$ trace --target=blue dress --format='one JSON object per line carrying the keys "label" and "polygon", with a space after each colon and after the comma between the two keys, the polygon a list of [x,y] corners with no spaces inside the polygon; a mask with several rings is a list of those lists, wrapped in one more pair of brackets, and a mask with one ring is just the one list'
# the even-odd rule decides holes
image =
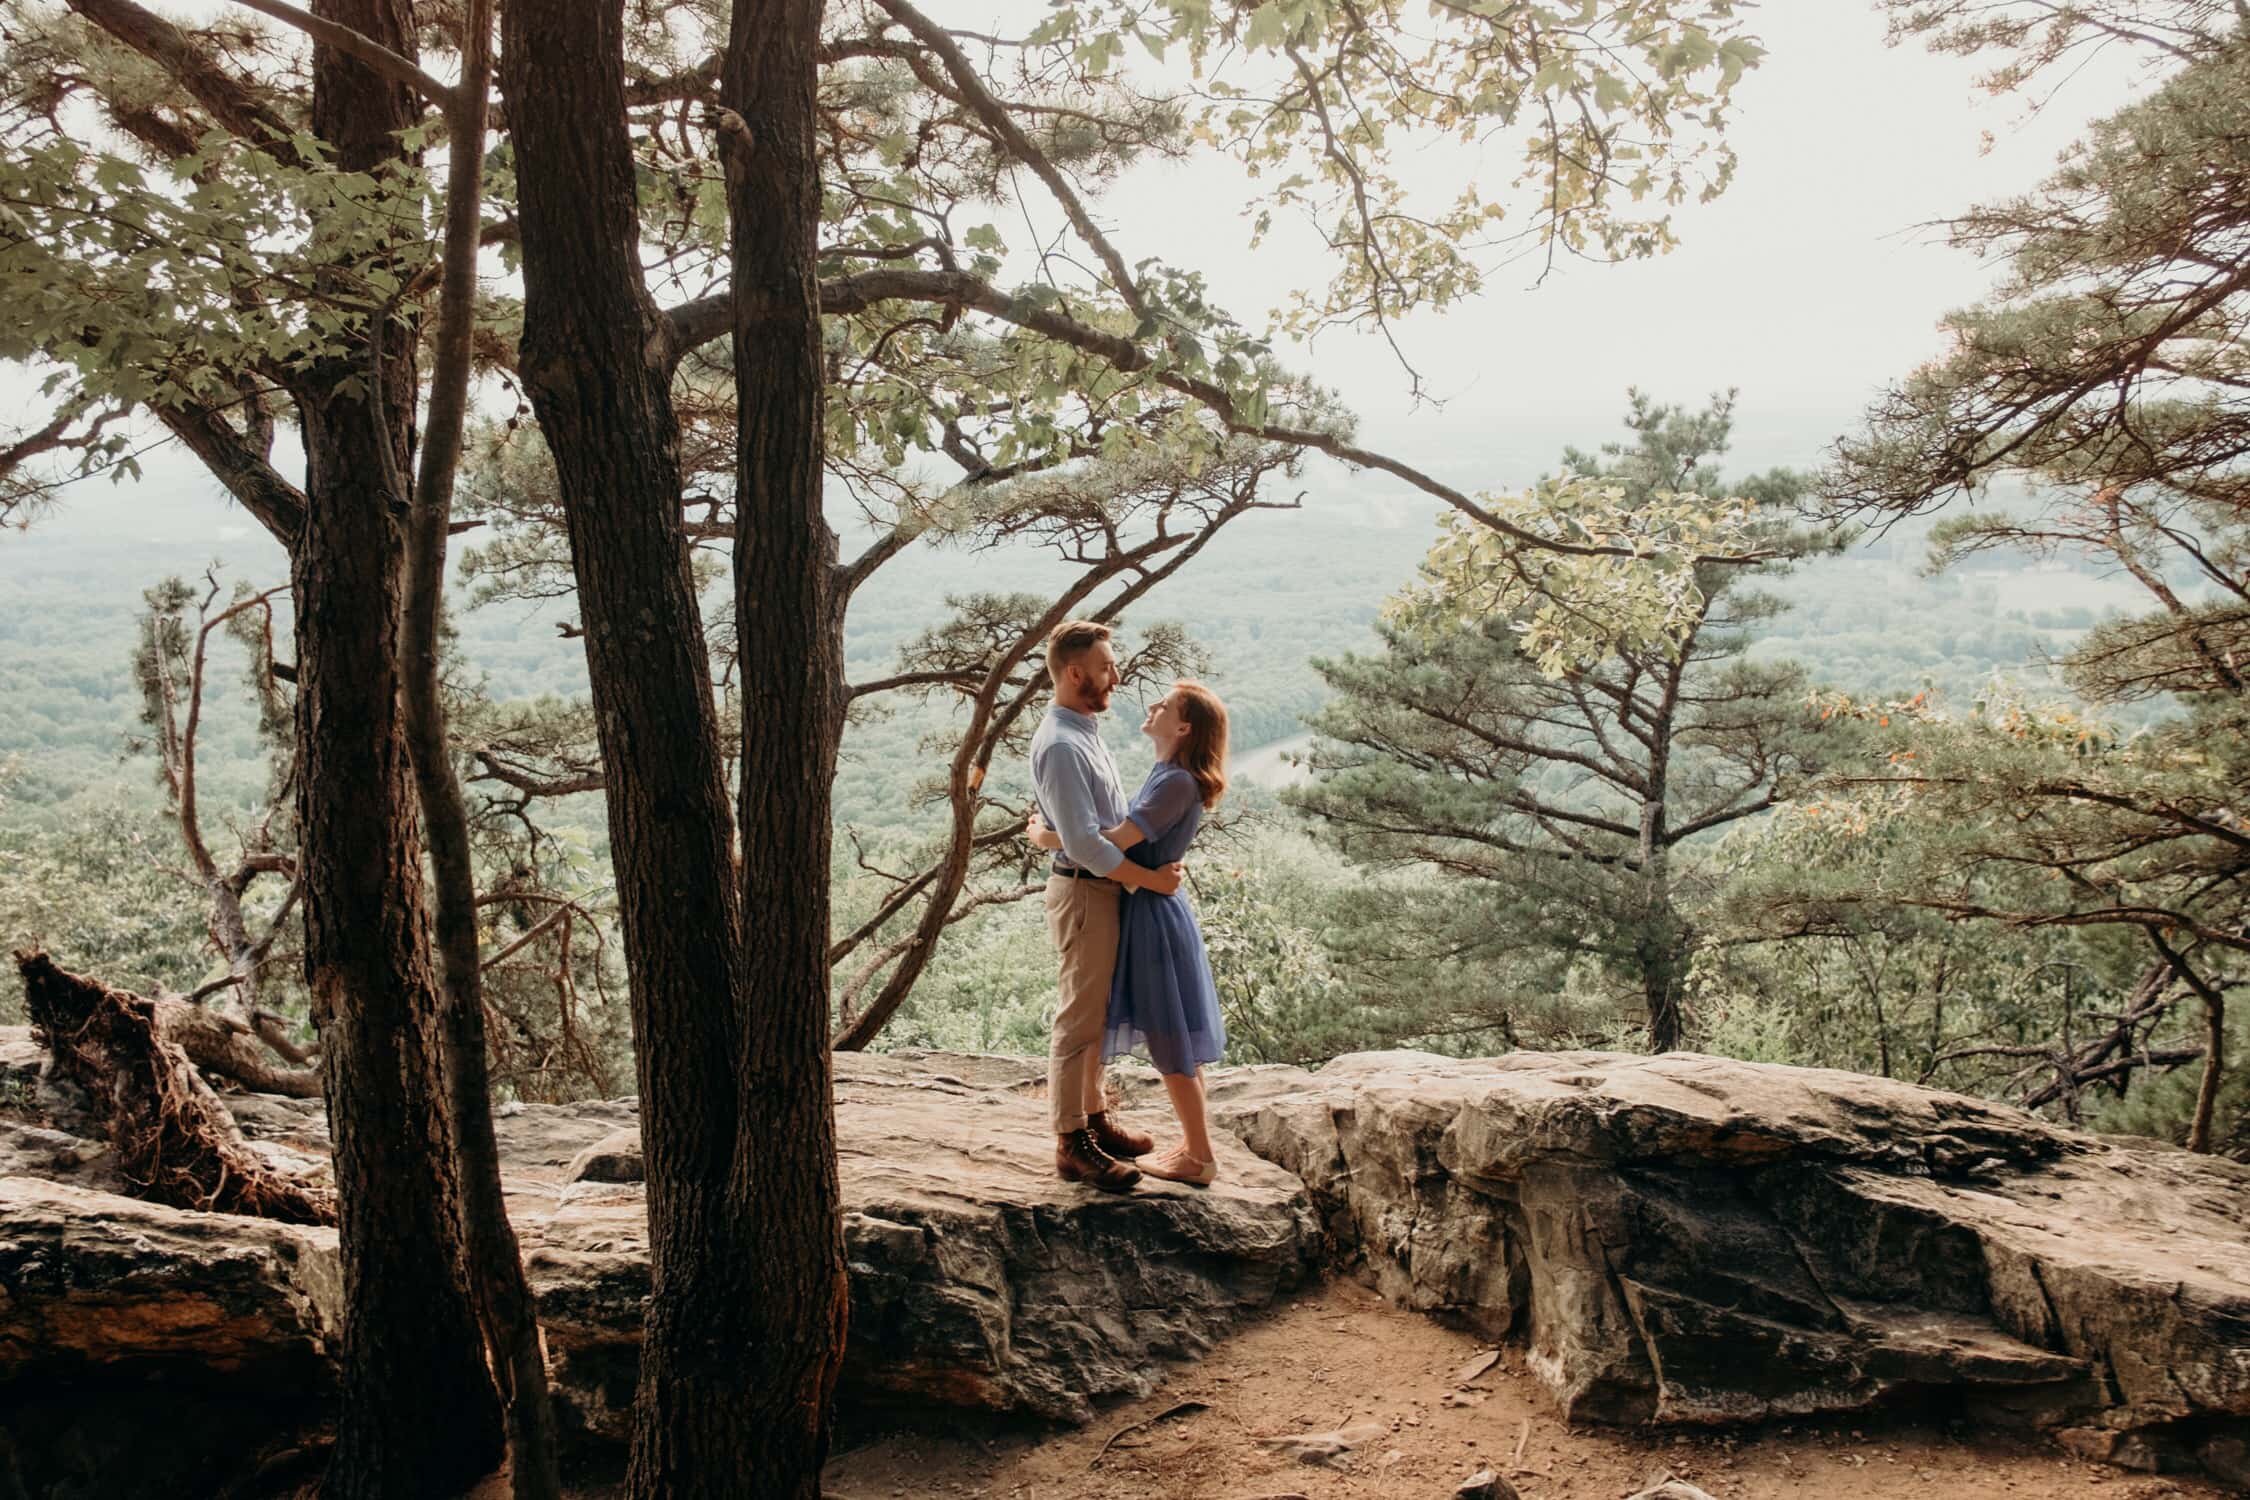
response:
{"label": "blue dress", "polygon": [[[1116,1058],[1143,1046],[1161,1074],[1185,1075],[1222,1057],[1227,1039],[1202,935],[1184,890],[1169,896],[1129,889],[1123,894],[1118,952],[1108,1013],[1104,1058]],[[1152,870],[1181,859],[1198,831],[1203,813],[1200,791],[1191,773],[1168,762],[1158,762],[1131,802],[1126,818],[1143,834],[1143,841],[1125,852],[1127,859]]]}

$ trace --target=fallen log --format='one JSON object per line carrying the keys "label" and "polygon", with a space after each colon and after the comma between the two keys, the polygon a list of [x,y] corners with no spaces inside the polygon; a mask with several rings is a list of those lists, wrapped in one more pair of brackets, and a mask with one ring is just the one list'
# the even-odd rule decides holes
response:
{"label": "fallen log", "polygon": [[320,1076],[316,1068],[281,1066],[274,1054],[288,1055],[283,1049],[288,1040],[275,1017],[262,1011],[254,1024],[246,1024],[233,1016],[180,999],[157,997],[143,1001],[150,1006],[159,1038],[179,1046],[196,1068],[235,1081],[251,1091],[297,1098],[321,1097]]}
{"label": "fallen log", "polygon": [[43,951],[16,951],[34,1039],[47,1049],[59,1071],[86,1090],[111,1143],[119,1169],[136,1196],[181,1208],[258,1216],[296,1223],[335,1224],[334,1195],[273,1170],[245,1140],[233,1118],[179,1042],[166,1036],[158,1021],[160,1003],[61,969]]}

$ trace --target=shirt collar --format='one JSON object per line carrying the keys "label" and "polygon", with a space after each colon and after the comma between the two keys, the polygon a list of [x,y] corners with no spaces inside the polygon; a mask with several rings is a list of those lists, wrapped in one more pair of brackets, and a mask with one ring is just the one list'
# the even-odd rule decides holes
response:
{"label": "shirt collar", "polygon": [[1049,712],[1065,725],[1098,733],[1098,722],[1094,717],[1069,708],[1056,701],[1050,704]]}

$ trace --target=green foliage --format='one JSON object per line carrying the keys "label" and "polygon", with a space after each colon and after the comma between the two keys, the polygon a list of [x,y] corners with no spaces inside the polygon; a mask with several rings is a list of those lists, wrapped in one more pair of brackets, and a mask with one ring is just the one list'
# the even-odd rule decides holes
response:
{"label": "green foliage", "polygon": [[[2203,1057],[2203,1011],[2240,981],[2244,959],[2242,855],[2225,811],[2242,779],[2242,709],[2233,699],[2197,705],[2187,714],[2131,736],[2071,708],[1997,698],[1952,715],[1925,698],[1864,704],[1835,696],[1823,712],[1856,718],[1873,733],[1863,760],[1838,762],[1825,789],[1779,819],[1757,846],[1737,849],[1728,951],[1709,950],[1698,960],[1723,1047],[1754,1051],[1758,1031],[1831,1063],[1944,1082],[2086,1117],[2106,1093],[2131,1110],[2138,1086],[2178,1098],[2161,1076]],[[1811,983],[1838,1003],[1799,1018],[1778,997]],[[2210,1133],[2180,1111],[2165,1134],[2194,1143]],[[2164,1114],[2152,1101],[2138,1118]]]}
{"label": "green foliage", "polygon": [[1334,897],[1337,881],[1327,862],[1300,836],[1250,831],[1225,840],[1206,837],[1190,857],[1195,867],[1192,891],[1227,1032],[1229,1061],[1315,1063],[1340,1054],[1385,1045],[1400,1033],[1378,1004],[1349,986],[1308,917]]}
{"label": "green foliage", "polygon": [[[2147,960],[2117,933],[2067,927],[1994,927],[1898,900],[1944,864],[1945,833],[1935,820],[1904,813],[1879,799],[1814,795],[1727,839],[1712,855],[1724,892],[1689,981],[1704,1047],[1727,1056],[1850,1069],[1975,1093],[2004,1094],[2026,1077],[2035,1088],[2053,1075],[2034,1075],[2043,1059],[1997,1049],[2026,1048],[2037,1054],[2074,1032],[2083,1040],[2105,1006],[2134,986]],[[2037,878],[1993,867],[1979,873],[1976,887],[1990,896],[2031,888]]]}
{"label": "green foliage", "polygon": [[[1101,68],[1129,34],[1157,53],[1181,43],[1212,96],[1193,128],[1234,152],[1269,186],[1255,202],[1261,228],[1276,211],[1301,212],[1330,230],[1344,254],[1326,291],[1299,293],[1292,323],[1301,330],[1371,314],[1380,321],[1416,307],[1440,307],[1482,286],[1475,248],[1494,240],[1523,238],[1574,254],[1647,255],[1673,243],[1668,207],[1721,190],[1734,165],[1719,133],[1735,82],[1763,55],[1728,3],[1639,5],[1626,12],[1591,4],[1417,8],[1280,0],[1212,6],[1207,0],[1172,0],[1156,8],[1078,3],[1056,7],[1040,32]],[[1507,207],[1469,182],[1445,209],[1415,211],[1386,158],[1392,142],[1421,134],[1472,143],[1512,139],[1521,155],[1515,186],[1539,217],[1523,232],[1503,228]]]}
{"label": "green foliage", "polygon": [[[70,824],[52,830],[0,829],[0,949],[44,947],[71,969],[97,974],[107,982],[144,993],[189,990],[214,967],[199,889],[182,870],[177,829],[151,809],[113,804],[82,808]],[[22,1025],[20,986],[0,984],[0,1021]],[[274,1007],[302,1015],[304,999],[299,993]],[[279,890],[267,891],[273,903],[281,899]]]}
{"label": "green foliage", "polygon": [[398,294],[409,269],[400,265],[401,239],[420,223],[427,187],[417,172],[345,173],[329,169],[317,139],[299,134],[277,153],[212,130],[191,151],[151,169],[132,157],[57,135],[8,151],[0,176],[0,357],[21,361],[44,357],[65,368],[50,380],[50,392],[72,382],[77,397],[148,406],[232,401],[251,372],[293,370],[353,352],[356,330]]}
{"label": "green foliage", "polygon": [[1382,1045],[1407,1045],[1448,1054],[1482,1055],[1511,1049],[1619,1045],[1630,1035],[1642,1000],[1603,984],[1600,967],[1573,951],[1541,942],[1542,902],[1511,888],[1456,880],[1441,872],[1402,871],[1337,885],[1320,908],[1322,943],[1365,1015],[1378,1019]]}
{"label": "green foliage", "polygon": [[1055,1000],[1054,959],[1036,897],[1014,905],[991,909],[956,928],[883,1033],[880,1045],[887,1050],[918,1047],[1037,1056],[1047,1051]]}
{"label": "green foliage", "polygon": [[[1434,637],[1494,618],[1506,619],[1532,663],[1550,678],[1594,666],[1613,654],[1662,652],[1708,608],[1694,560],[1702,555],[1743,555],[1757,509],[1745,499],[1663,491],[1638,495],[1596,476],[1565,474],[1512,495],[1481,497],[1491,522],[1449,512],[1440,520],[1440,537],[1422,563],[1420,580],[1394,598],[1385,613],[1400,629]],[[1526,546],[1526,536],[1546,538],[1572,550]]]}
{"label": "green foliage", "polygon": [[1831,707],[1889,730],[1881,761],[1843,779],[1877,815],[1926,827],[1911,867],[1857,896],[2023,932],[2105,928],[2136,952],[2150,976],[2117,1011],[2115,1056],[2061,1047],[2071,1103],[2083,1078],[2113,1079],[2130,1095],[2130,1070],[2204,1055],[2199,1097],[2183,1135],[2192,1146],[2211,1146],[2224,1075],[2225,998],[2250,966],[2250,870],[2234,813],[2250,771],[2242,746],[2250,691],[2238,654],[2250,637],[2250,427],[2245,426],[2243,336],[2250,323],[2243,235],[2250,213],[2250,33],[2209,6],[2155,3],[2047,13],[1938,4],[1902,10],[1910,26],[1957,50],[2015,49],[1998,81],[2012,84],[2090,37],[2158,46],[2177,66],[2147,98],[2096,124],[2035,193],[1972,211],[1953,223],[1955,240],[2007,260],[1994,298],[1950,317],[1953,352],[1907,379],[1871,412],[1866,434],[1843,445],[1831,488],[1851,508],[1898,515],[1974,490],[1997,474],[2019,475],[2034,487],[2028,508],[1948,518],[1930,533],[1933,567],[1992,552],[2081,558],[2120,570],[2139,588],[2141,613],[2098,623],[2062,657],[2064,677],[2095,710],[2176,698],[2181,710],[2133,734],[2076,708],[1997,698],[1964,715],[1838,699]]}
{"label": "green foliage", "polygon": [[[1785,800],[1812,767],[1815,736],[1796,667],[1744,659],[1752,632],[1780,606],[1748,585],[1757,574],[1738,564],[1680,565],[1690,584],[1683,632],[1666,623],[1619,635],[1617,599],[1584,593],[1585,576],[1495,549],[1493,569],[1459,563],[1458,531],[1436,549],[1380,653],[1319,663],[1334,696],[1316,720],[1315,783],[1290,795],[1350,860],[1379,868],[1433,870],[1477,885],[1497,929],[1527,952],[1586,962],[1591,973],[1642,990],[1656,1040],[1675,1045],[1677,992],[1707,884],[1694,864],[1693,842]],[[1725,450],[1732,408],[1724,397],[1696,415],[1636,398],[1627,420],[1633,443],[1565,457],[1569,477],[1551,492],[1590,487],[1617,513],[1673,515],[1687,485],[1715,488],[1712,463]],[[1831,544],[1797,532],[1788,509],[1803,481],[1777,472],[1746,486],[1729,529],[1780,565]],[[1567,628],[1591,651],[1562,652],[1550,621],[1585,621]]]}
{"label": "green foliage", "polygon": [[[2240,508],[2242,334],[2250,315],[2250,293],[2239,284],[2240,239],[2250,208],[2250,36],[2232,28],[2223,40],[2197,46],[2192,57],[2146,99],[2098,123],[2036,192],[1973,210],[1950,225],[1956,244],[2005,261],[2006,271],[1992,299],[1949,316],[1950,353],[1900,384],[1873,410],[1867,433],[1844,442],[1830,491],[1857,507],[1900,512],[1971,491],[1997,473],[2020,473],[2091,496],[2108,489],[2127,500],[2138,486],[2168,487],[2176,504]],[[1948,552],[1975,545],[1976,522],[1962,519],[1940,543]]]}
{"label": "green foliage", "polygon": [[[1869,793],[1867,808],[1911,818],[1936,830],[1917,853],[1917,891],[1894,898],[1940,910],[2023,925],[2122,925],[2165,940],[2250,952],[2239,932],[2246,909],[2246,855],[2232,822],[2235,791],[2250,775],[2246,705],[2232,696],[2194,704],[2187,713],[2133,736],[2072,707],[1998,700],[1956,717],[1928,703],[1860,704],[1838,697],[1829,707],[1889,731],[1877,741],[1878,760],[1840,773],[1839,784]],[[2030,871],[2041,877],[2029,887],[1989,895],[1980,881],[1992,869]]]}
{"label": "green foliage", "polygon": [[[2185,1066],[2134,1079],[2132,1087],[2106,1091],[2093,1102],[2084,1119],[2089,1128],[2177,1143],[2187,1140],[2197,1111],[2201,1082],[2198,1067]],[[2229,1069],[2219,1082],[2210,1134],[2212,1148],[2239,1161],[2250,1161],[2250,1068],[2238,1066]],[[2239,1059],[2250,1054],[2250,1026],[2237,1019],[2229,1024],[2225,1046],[2227,1055]]]}

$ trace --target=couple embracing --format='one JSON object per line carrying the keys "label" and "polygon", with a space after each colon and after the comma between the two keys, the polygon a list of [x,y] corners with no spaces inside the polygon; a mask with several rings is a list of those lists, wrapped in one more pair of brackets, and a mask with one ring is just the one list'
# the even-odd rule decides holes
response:
{"label": "couple embracing", "polygon": [[[1129,803],[1098,726],[1122,677],[1106,625],[1070,621],[1049,635],[1045,661],[1055,696],[1031,743],[1031,767],[1037,806],[1026,831],[1034,845],[1057,852],[1044,896],[1048,929],[1060,962],[1060,997],[1052,1034],[1049,1087],[1059,1176],[1117,1193],[1129,1190],[1144,1174],[1207,1187],[1218,1173],[1205,1115],[1201,1067],[1220,1058],[1226,1039],[1200,930],[1180,886],[1184,872],[1179,860],[1226,788],[1227,716],[1219,699],[1199,683],[1181,681],[1149,708],[1141,730],[1154,744],[1157,764]],[[1182,1129],[1181,1143],[1157,1157],[1150,1137],[1130,1130],[1110,1112],[1104,1091],[1103,1064],[1142,1046],[1162,1076]]]}

